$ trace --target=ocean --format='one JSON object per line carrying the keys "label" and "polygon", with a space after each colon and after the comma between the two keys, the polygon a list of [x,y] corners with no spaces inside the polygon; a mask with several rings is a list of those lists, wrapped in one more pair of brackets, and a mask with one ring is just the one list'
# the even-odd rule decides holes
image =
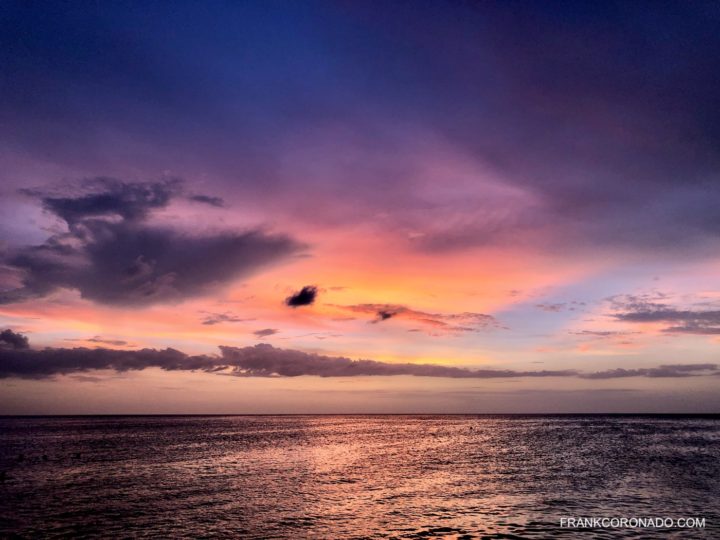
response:
{"label": "ocean", "polygon": [[[440,416],[401,415],[291,416],[170,416],[0,417],[0,536],[20,538],[76,537],[91,538],[158,538],[341,539],[382,538],[413,539],[532,538],[720,538],[720,416]],[[653,518],[673,526],[629,527],[596,526],[567,527],[567,518]],[[704,518],[704,527],[680,528],[677,519]]]}

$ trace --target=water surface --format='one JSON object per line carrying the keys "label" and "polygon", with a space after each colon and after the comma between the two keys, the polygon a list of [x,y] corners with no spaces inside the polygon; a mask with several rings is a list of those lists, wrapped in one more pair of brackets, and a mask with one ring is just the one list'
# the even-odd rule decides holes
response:
{"label": "water surface", "polygon": [[[0,418],[0,536],[164,537],[317,538],[593,538],[720,538],[720,419],[711,417],[611,416],[219,416]],[[582,531],[559,528],[561,516],[706,517],[705,530],[604,530]]]}

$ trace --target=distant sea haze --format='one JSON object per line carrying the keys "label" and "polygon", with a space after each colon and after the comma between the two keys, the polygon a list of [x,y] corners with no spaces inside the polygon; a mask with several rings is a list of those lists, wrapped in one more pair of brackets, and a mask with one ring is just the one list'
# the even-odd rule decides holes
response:
{"label": "distant sea haze", "polygon": [[[445,539],[498,538],[720,538],[720,417],[709,415],[490,415],[480,416],[360,415],[284,416],[166,416],[0,417],[0,536],[27,538],[65,537],[106,538],[142,536],[172,538],[441,538]],[[702,527],[686,526],[687,518],[702,518]]]}

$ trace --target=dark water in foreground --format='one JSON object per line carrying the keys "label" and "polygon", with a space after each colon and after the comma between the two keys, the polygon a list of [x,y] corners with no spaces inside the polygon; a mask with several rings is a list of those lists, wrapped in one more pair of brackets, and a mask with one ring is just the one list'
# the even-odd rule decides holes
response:
{"label": "dark water in foreground", "polygon": [[[720,418],[641,417],[365,416],[261,416],[257,417],[112,417],[0,418],[0,470],[6,473],[0,484],[0,536],[43,537],[54,536],[114,537],[367,538],[696,538],[720,538]],[[559,528],[561,517],[706,517],[706,529],[584,530]]]}

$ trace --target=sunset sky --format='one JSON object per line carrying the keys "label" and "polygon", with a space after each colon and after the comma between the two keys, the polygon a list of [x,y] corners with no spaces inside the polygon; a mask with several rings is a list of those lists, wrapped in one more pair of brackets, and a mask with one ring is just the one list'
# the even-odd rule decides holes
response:
{"label": "sunset sky", "polygon": [[3,2],[0,8],[0,336],[0,414],[39,413],[549,412],[720,412],[720,4],[713,2],[215,2]]}

